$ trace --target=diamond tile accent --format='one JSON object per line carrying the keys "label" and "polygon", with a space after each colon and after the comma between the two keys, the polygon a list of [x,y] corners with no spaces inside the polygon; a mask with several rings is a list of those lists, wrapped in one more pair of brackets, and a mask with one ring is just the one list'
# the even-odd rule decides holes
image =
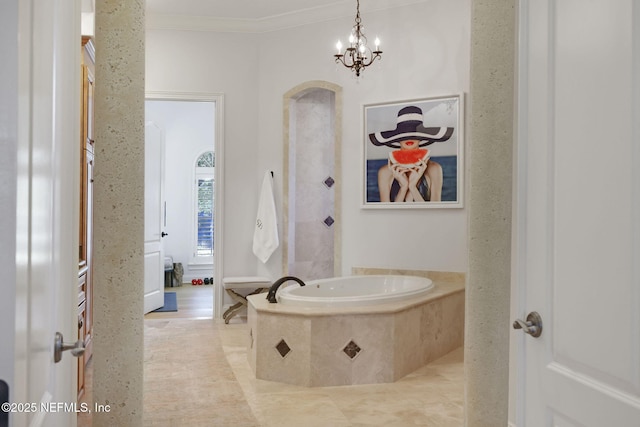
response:
{"label": "diamond tile accent", "polygon": [[281,356],[283,359],[291,350],[291,349],[288,345],[284,340],[285,339],[281,339],[281,340],[275,347],[278,352]]}
{"label": "diamond tile accent", "polygon": [[330,188],[335,184],[335,180],[330,176],[323,181],[324,185],[328,188]]}
{"label": "diamond tile accent", "polygon": [[362,349],[352,340],[343,348],[343,352],[351,359],[354,359],[359,353]]}
{"label": "diamond tile accent", "polygon": [[330,216],[328,216],[323,222],[327,227],[331,227],[335,222],[335,220]]}

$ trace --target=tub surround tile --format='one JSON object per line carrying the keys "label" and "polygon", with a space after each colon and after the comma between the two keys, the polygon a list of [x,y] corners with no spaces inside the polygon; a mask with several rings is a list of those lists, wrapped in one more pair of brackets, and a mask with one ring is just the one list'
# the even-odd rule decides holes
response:
{"label": "tub surround tile", "polygon": [[424,321],[421,315],[424,311],[428,313],[435,310],[439,304],[437,300],[431,304],[425,306],[412,309],[399,313],[394,324],[394,332],[398,351],[396,351],[394,361],[394,380],[399,379],[406,375],[423,366],[430,355],[428,352],[430,346],[436,344],[431,340],[426,340],[424,336],[424,329],[429,327]]}
{"label": "tub surround tile", "polygon": [[[438,338],[441,338],[442,345],[449,350],[438,355],[440,357],[452,349],[457,347],[458,343],[462,343],[464,339],[465,309],[465,294],[456,294],[450,298],[442,300],[442,326],[443,328],[447,327],[449,333],[443,334]],[[450,325],[454,325],[451,329]]]}
{"label": "tub surround tile", "polygon": [[[364,384],[385,383],[394,381],[394,372],[393,365],[394,355],[398,348],[394,340],[394,333],[393,326],[394,314],[383,314],[379,315],[369,314],[370,315],[350,316],[351,332],[351,339],[355,340],[362,349],[357,358],[346,362],[351,364],[352,368],[351,384]],[[317,385],[333,385],[325,382]]]}
{"label": "tub surround tile", "polygon": [[256,363],[257,352],[257,348],[255,344],[255,334],[257,331],[257,317],[255,311],[254,305],[248,305],[247,310],[247,319],[248,333],[244,335],[246,344],[248,361],[254,375],[255,375]]}
{"label": "tub surround tile", "polygon": [[311,331],[311,353],[316,357],[310,367],[312,383],[316,384],[320,382],[325,381],[338,385],[346,385],[351,383],[352,371],[352,361],[344,354],[343,349],[352,339],[352,328],[348,316],[338,316],[333,319],[326,318],[326,317],[314,319]]}
{"label": "tub surround tile", "polygon": [[[310,367],[312,374],[311,386],[365,384],[392,381],[393,373],[389,366],[393,356],[393,340],[391,328],[387,324],[389,319],[381,319],[374,316],[337,316],[333,318],[328,317],[320,318],[314,318],[312,325],[312,363]],[[350,357],[344,350],[348,347],[355,357]]]}
{"label": "tub surround tile", "polygon": [[358,346],[356,342],[352,340],[350,340],[347,344],[342,350],[344,354],[351,359],[353,360],[361,351],[362,350],[360,346]]}
{"label": "tub surround tile", "polygon": [[281,357],[286,357],[291,351],[291,349],[284,339],[282,339],[275,347],[276,351],[277,350]]}
{"label": "tub surround tile", "polygon": [[[310,385],[310,373],[308,367],[311,363],[310,346],[310,333],[311,323],[309,319],[292,316],[285,318],[267,314],[258,318],[253,334],[253,345],[256,350],[255,357],[255,370],[257,377],[261,379],[275,381],[284,378],[285,382],[303,385]],[[276,348],[279,342],[284,339],[290,348],[290,352],[283,358]]]}

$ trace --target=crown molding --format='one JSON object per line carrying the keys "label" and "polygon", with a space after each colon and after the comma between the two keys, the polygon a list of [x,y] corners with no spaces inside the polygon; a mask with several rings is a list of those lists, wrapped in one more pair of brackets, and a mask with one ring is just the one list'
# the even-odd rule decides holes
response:
{"label": "crown molding", "polygon": [[[351,2],[341,2],[328,5],[315,7],[278,15],[255,19],[244,19],[222,18],[210,16],[176,15],[169,15],[146,13],[146,28],[151,29],[242,33],[265,33],[348,17],[355,17],[355,9]],[[429,0],[371,0],[361,6],[361,13],[365,13],[397,8],[414,4],[423,3]]]}

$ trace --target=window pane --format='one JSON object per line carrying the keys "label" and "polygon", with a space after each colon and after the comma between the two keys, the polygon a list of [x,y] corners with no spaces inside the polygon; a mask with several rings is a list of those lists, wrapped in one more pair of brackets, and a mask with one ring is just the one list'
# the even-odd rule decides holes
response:
{"label": "window pane", "polygon": [[215,157],[213,151],[203,153],[198,159],[197,162],[197,167],[215,167]]}
{"label": "window pane", "polygon": [[214,178],[199,178],[197,182],[198,189],[197,206],[197,256],[212,256],[214,247],[213,243],[214,231],[214,202],[213,198]]}

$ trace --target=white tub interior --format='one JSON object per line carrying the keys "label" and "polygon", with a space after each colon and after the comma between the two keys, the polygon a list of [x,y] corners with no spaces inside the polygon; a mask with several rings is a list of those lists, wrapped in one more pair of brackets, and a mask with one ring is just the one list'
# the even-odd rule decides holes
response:
{"label": "white tub interior", "polygon": [[363,275],[332,278],[310,281],[303,287],[296,284],[289,285],[279,290],[277,296],[278,304],[315,307],[322,306],[357,306],[377,304],[382,304],[389,301],[395,301],[417,297],[423,295],[432,289],[433,283],[430,279],[412,276],[392,275]]}

